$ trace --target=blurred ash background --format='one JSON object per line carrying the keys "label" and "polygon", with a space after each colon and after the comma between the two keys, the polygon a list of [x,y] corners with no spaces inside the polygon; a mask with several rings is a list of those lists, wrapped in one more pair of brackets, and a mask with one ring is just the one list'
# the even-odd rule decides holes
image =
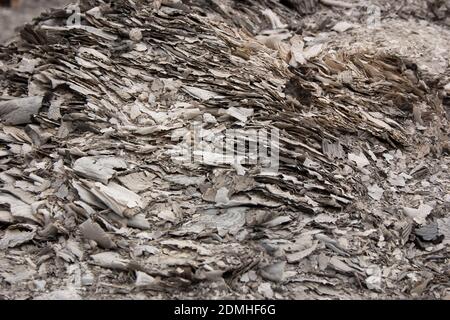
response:
{"label": "blurred ash background", "polygon": [[33,18],[37,16],[42,12],[47,10],[53,7],[60,7],[72,2],[74,2],[70,0],[21,0],[19,7],[14,9],[2,7],[0,7],[0,43],[4,43],[13,37],[17,28],[28,22],[32,21]]}

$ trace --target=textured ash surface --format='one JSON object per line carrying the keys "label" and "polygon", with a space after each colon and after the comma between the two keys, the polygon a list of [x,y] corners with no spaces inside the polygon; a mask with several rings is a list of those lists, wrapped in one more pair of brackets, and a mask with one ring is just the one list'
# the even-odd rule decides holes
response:
{"label": "textured ash surface", "polygon": [[[54,11],[23,32],[21,40],[1,48],[0,115],[11,123],[0,123],[0,297],[7,299],[107,299],[216,298],[270,299],[413,298],[449,299],[450,208],[449,107],[450,90],[448,8],[446,1],[404,1],[397,7],[383,0],[363,1],[353,8],[327,7],[316,1],[304,1],[302,15],[274,1],[222,2],[206,5],[206,1],[142,1],[135,7],[127,0],[117,0],[112,8],[98,1],[82,1],[86,24],[97,29],[66,29],[64,11]],[[201,123],[207,131],[206,147],[216,151],[215,138],[227,128],[280,128],[280,175],[262,175],[258,167],[179,163],[170,156],[176,143],[172,135],[187,136],[191,125]],[[368,6],[382,5],[379,24],[369,24]],[[253,112],[239,121],[232,115],[239,106]],[[19,118],[10,108],[34,114]]]}

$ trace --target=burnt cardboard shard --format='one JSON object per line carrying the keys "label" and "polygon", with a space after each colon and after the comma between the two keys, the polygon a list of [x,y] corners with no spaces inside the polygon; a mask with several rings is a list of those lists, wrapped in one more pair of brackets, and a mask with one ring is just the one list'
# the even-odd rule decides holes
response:
{"label": "burnt cardboard shard", "polygon": [[96,156],[94,157],[83,157],[75,161],[73,165],[75,172],[86,178],[90,178],[97,181],[107,184],[117,171],[115,169],[127,169],[127,164],[125,160],[118,157],[108,157]]}
{"label": "burnt cardboard shard", "polygon": [[111,249],[116,248],[116,245],[109,235],[102,229],[98,223],[96,223],[91,220],[87,220],[79,226],[81,232],[84,238],[95,241],[98,245],[106,249]]}
{"label": "burnt cardboard shard", "polygon": [[444,235],[440,234],[438,222],[434,222],[416,229],[415,229],[414,233],[415,231],[416,236],[420,237],[423,241],[432,242],[434,243],[442,241],[444,237]]}

